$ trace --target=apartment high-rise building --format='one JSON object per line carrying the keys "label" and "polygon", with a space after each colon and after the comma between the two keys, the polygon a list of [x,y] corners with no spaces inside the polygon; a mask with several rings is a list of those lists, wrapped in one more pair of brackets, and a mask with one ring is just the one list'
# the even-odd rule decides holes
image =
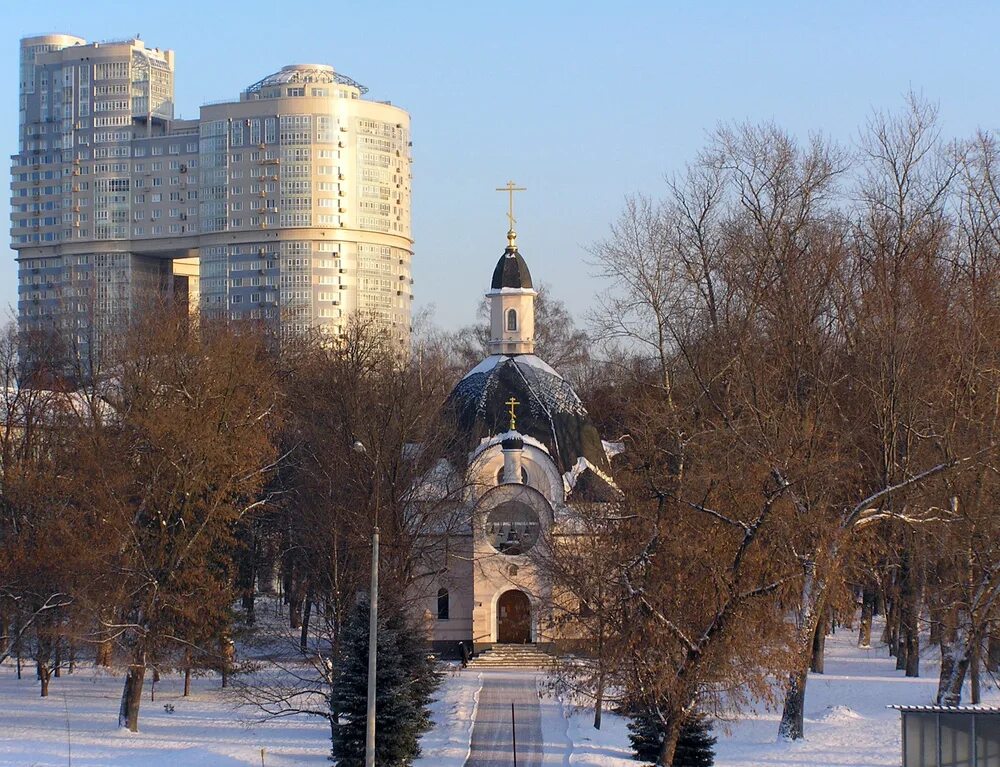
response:
{"label": "apartment high-rise building", "polygon": [[202,106],[199,120],[174,119],[174,52],[147,47],[140,39],[94,44],[69,35],[51,35],[21,40],[18,153],[12,157],[12,246],[19,254],[19,322],[24,330],[59,330],[79,344],[87,344],[140,309],[150,297],[188,301],[208,316],[259,319],[290,333],[320,328],[336,337],[354,312],[405,338],[412,311],[409,114],[391,104],[364,99],[365,88],[326,65],[291,65],[253,84],[233,101]]}
{"label": "apartment high-rise building", "polygon": [[283,326],[297,331],[321,325],[339,330],[351,312],[374,317],[389,327],[409,329],[411,300],[410,265],[411,254],[409,116],[402,108],[362,99],[366,89],[325,65],[291,65],[246,88],[237,101],[202,106],[200,155],[202,308],[210,314],[281,319]]}

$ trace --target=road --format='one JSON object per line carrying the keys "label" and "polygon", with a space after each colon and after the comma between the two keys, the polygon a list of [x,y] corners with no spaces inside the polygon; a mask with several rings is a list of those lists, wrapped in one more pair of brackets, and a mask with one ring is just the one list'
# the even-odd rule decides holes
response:
{"label": "road", "polygon": [[514,764],[513,753],[513,736],[511,722],[511,703],[514,702],[514,722],[516,730],[517,767],[541,767],[543,755],[540,709],[535,677],[532,673],[483,672],[483,682],[473,727],[470,754],[464,767],[510,767]]}

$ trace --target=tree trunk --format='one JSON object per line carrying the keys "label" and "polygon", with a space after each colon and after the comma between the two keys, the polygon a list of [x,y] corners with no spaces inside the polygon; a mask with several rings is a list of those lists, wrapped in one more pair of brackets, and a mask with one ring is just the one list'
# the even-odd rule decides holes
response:
{"label": "tree trunk", "polygon": [[783,710],[778,734],[780,739],[788,741],[802,739],[804,735],[804,709],[805,693],[808,674],[806,670],[791,672],[786,691]]}
{"label": "tree trunk", "polygon": [[36,664],[36,678],[41,682],[41,697],[47,697],[52,671],[51,660],[52,662],[52,646],[50,637],[46,629],[38,627],[37,633]]}
{"label": "tree trunk", "polygon": [[[850,631],[853,630],[854,609],[853,608],[840,618],[840,624],[846,629]],[[831,633],[835,635],[837,626],[837,616],[835,616]]]}
{"label": "tree trunk", "polygon": [[972,705],[977,705],[981,703],[980,666],[980,641],[976,640],[971,647],[970,660],[970,676],[971,696],[970,701]]}
{"label": "tree trunk", "polygon": [[285,604],[289,604],[290,596],[292,592],[292,568],[286,561],[282,568],[281,580],[282,592],[282,602]]}
{"label": "tree trunk", "polygon": [[871,634],[872,624],[876,600],[876,595],[874,589],[866,585],[863,590],[859,634],[858,646],[862,648],[869,648],[871,644]]}
{"label": "tree trunk", "polygon": [[241,600],[242,606],[245,611],[245,619],[247,624],[251,626],[255,624],[255,594],[252,588],[245,591],[242,595]]}
{"label": "tree trunk", "polygon": [[939,673],[939,681],[936,701],[940,703],[946,691],[950,677],[953,671],[954,661],[953,651],[957,640],[957,630],[955,622],[957,617],[954,610],[942,613],[942,622],[939,647],[941,656],[941,661]]}
{"label": "tree trunk", "polygon": [[19,634],[20,628],[16,613],[11,629],[14,645],[13,650],[16,662],[16,676],[18,680],[22,680],[22,643]]}
{"label": "tree trunk", "polygon": [[603,662],[598,675],[595,696],[594,721],[593,725],[595,729],[600,730],[602,722],[602,716],[604,693],[604,679]]}
{"label": "tree trunk", "polygon": [[303,600],[304,599],[300,589],[297,586],[294,591],[289,594],[289,623],[291,629],[297,629],[301,628],[301,623]]}
{"label": "tree trunk", "polygon": [[919,627],[918,622],[921,602],[922,584],[919,569],[913,566],[913,553],[907,548],[903,552],[900,585],[900,608],[899,612],[900,624],[899,634],[900,650],[897,660],[897,669],[903,669],[907,677],[919,677]]}
{"label": "tree trunk", "polygon": [[671,718],[670,722],[664,733],[664,737],[659,756],[656,763],[658,767],[672,767],[678,739],[680,734],[682,717],[678,714],[674,714]]}
{"label": "tree trunk", "polygon": [[1000,635],[991,633],[988,639],[986,660],[985,664],[987,670],[991,673],[996,674],[1000,669]]}
{"label": "tree trunk", "polygon": [[597,642],[597,651],[596,658],[598,665],[598,672],[596,688],[594,718],[594,728],[600,730],[602,722],[602,716],[605,682],[605,673],[606,667],[604,662],[605,646],[605,625],[603,613],[598,617]]}
{"label": "tree trunk", "polygon": [[901,599],[899,608],[896,612],[895,645],[896,645],[896,671],[901,671],[906,668],[906,652],[909,646],[906,642],[906,634],[903,630],[903,614],[906,610],[902,603]]}
{"label": "tree trunk", "polygon": [[905,670],[907,659],[906,655],[908,646],[904,640],[904,635],[902,631],[902,615],[903,609],[901,605],[897,613],[898,622],[895,631],[895,652],[896,662],[895,666],[896,670]]}
{"label": "tree trunk", "polygon": [[111,640],[103,640],[98,644],[95,662],[97,666],[107,667],[111,666],[113,649]]}
{"label": "tree trunk", "polygon": [[308,636],[310,620],[313,604],[313,596],[311,587],[306,596],[302,612],[302,616],[300,638],[300,651],[304,656],[308,650]]}
{"label": "tree trunk", "polygon": [[929,620],[929,636],[928,641],[931,646],[939,646],[941,639],[943,616],[943,610],[936,600],[931,599],[928,604]]}
{"label": "tree trunk", "polygon": [[62,656],[62,639],[57,636],[54,646],[54,675],[57,679],[61,676]]}
{"label": "tree trunk", "polygon": [[153,668],[153,675],[151,683],[150,692],[150,698],[151,702],[155,702],[155,691],[156,685],[160,680],[160,675],[158,669],[155,665]]}
{"label": "tree trunk", "polygon": [[907,628],[905,635],[905,654],[906,660],[905,667],[905,677],[919,677],[919,663],[920,659],[919,646],[919,630],[914,621],[914,625]]}
{"label": "tree trunk", "polygon": [[893,598],[887,602],[886,618],[886,622],[883,634],[883,643],[887,646],[888,652],[891,657],[896,657],[898,653],[898,599]]}
{"label": "tree trunk", "polygon": [[187,698],[190,694],[191,674],[192,658],[190,649],[185,650],[184,665],[184,687],[183,696]]}
{"label": "tree trunk", "polygon": [[826,620],[821,620],[818,624],[813,636],[810,670],[815,673],[821,674],[824,673],[825,649],[825,640],[827,632]]}
{"label": "tree trunk", "polygon": [[8,621],[7,623],[6,615],[0,612],[0,657],[7,651],[9,644]]}
{"label": "tree trunk", "polygon": [[48,697],[49,693],[49,686],[51,675],[51,666],[46,662],[40,662],[38,665],[38,673],[40,681],[41,697]]}
{"label": "tree trunk", "polygon": [[970,664],[970,652],[971,642],[968,633],[963,626],[954,630],[952,641],[942,640],[942,660],[937,699],[939,705],[955,706],[960,704],[963,683]]}
{"label": "tree trunk", "polygon": [[220,669],[221,671],[221,685],[224,689],[227,686],[229,673],[232,665],[235,659],[235,647],[232,641],[227,638],[221,639],[221,656],[222,660]]}
{"label": "tree trunk", "polygon": [[778,732],[779,740],[797,740],[804,737],[804,719],[803,715],[806,687],[812,646],[818,626],[822,623],[823,605],[827,584],[814,576],[814,570],[808,570],[801,594],[798,618],[797,643],[797,661],[798,667],[793,669],[789,676],[785,691],[782,716]]}
{"label": "tree trunk", "polygon": [[129,666],[125,681],[121,702],[119,717],[119,727],[126,727],[133,732],[138,732],[138,720],[142,689],[145,672],[144,654],[137,653],[136,662]]}
{"label": "tree trunk", "polygon": [[68,645],[68,673],[73,674],[75,669],[76,655],[76,646],[74,640],[69,640]]}

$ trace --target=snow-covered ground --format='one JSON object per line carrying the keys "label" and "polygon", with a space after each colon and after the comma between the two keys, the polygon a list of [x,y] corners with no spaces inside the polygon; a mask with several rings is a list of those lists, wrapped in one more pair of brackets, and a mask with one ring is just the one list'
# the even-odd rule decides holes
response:
{"label": "snow-covered ground", "polygon": [[[74,674],[52,680],[49,698],[40,698],[32,667],[26,667],[23,680],[17,681],[13,665],[0,666],[0,765],[16,767],[64,766],[71,763],[75,767],[139,767],[179,766],[231,767],[261,764],[262,747],[266,767],[301,765],[329,765],[329,731],[322,720],[303,717],[260,725],[250,722],[250,712],[234,710],[215,675],[192,679],[192,695],[184,699],[182,676],[166,674],[156,686],[155,702],[149,702],[149,675],[140,712],[140,732],[134,734],[116,727],[123,678],[83,664]],[[164,704],[174,705],[174,713],[167,713]]]}
{"label": "snow-covered ground", "polygon": [[434,729],[425,734],[421,742],[422,755],[415,763],[415,767],[462,767],[468,757],[474,716],[479,692],[482,686],[482,673],[460,670],[457,665],[451,665],[437,694],[437,699],[432,705]]}
{"label": "snow-covered ground", "polygon": [[[194,679],[192,697],[182,698],[182,678],[168,675],[157,685],[155,703],[149,703],[148,679],[140,717],[140,733],[133,734],[115,727],[122,678],[86,666],[52,681],[50,698],[41,699],[32,672],[17,681],[12,664],[0,665],[0,767],[62,766],[71,763],[77,767],[166,767],[195,766],[228,767],[260,765],[263,747],[265,767],[328,765],[329,731],[324,720],[300,716],[263,724],[253,721],[253,711],[234,708],[215,675]],[[859,651],[853,631],[843,630],[827,640],[826,675],[811,675],[807,692],[806,740],[792,744],[776,742],[778,713],[762,710],[745,714],[740,721],[718,726],[717,765],[724,767],[886,767],[900,764],[899,713],[885,708],[889,703],[920,704],[933,702],[937,673],[937,648],[930,648],[922,659],[920,679],[907,679],[881,647]],[[546,744],[563,763],[580,767],[632,767],[624,719],[606,712],[601,732],[591,728],[592,711],[572,709],[546,696],[541,712]],[[481,674],[450,668],[432,709],[436,728],[425,736],[419,767],[461,767],[466,758]],[[1000,693],[994,687],[985,691],[984,702],[1000,703]],[[164,704],[173,704],[174,713],[164,711]]]}
{"label": "snow-covered ground", "polygon": [[[889,657],[883,645],[864,650],[856,647],[856,631],[842,629],[826,640],[825,674],[810,674],[806,698],[805,740],[793,743],[778,742],[776,736],[780,711],[745,712],[739,721],[717,724],[716,766],[726,767],[899,767],[901,756],[900,712],[885,708],[891,704],[933,704],[940,661],[937,648],[927,648],[921,659],[921,678],[906,678],[903,671],[895,671],[895,659]],[[601,732],[592,728],[592,711],[579,711],[571,713],[568,731],[574,745],[569,764],[593,767],[635,767],[628,748],[626,720],[605,712]],[[1000,703],[1000,694],[994,686],[983,690],[983,703]],[[962,698],[968,701],[968,688]]]}

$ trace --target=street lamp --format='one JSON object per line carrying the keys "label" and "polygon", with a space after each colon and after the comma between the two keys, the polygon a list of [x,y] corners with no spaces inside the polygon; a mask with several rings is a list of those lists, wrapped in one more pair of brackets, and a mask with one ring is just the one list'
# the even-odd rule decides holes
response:
{"label": "street lamp", "polygon": [[[378,593],[379,531],[377,523],[373,528],[372,541],[372,558],[371,569],[369,641],[366,732],[365,767],[375,767],[375,734],[377,647]],[[365,445],[356,439],[351,448],[359,454],[368,455]],[[377,522],[377,505],[376,507],[376,524]],[[374,466],[372,476],[374,480]]]}

